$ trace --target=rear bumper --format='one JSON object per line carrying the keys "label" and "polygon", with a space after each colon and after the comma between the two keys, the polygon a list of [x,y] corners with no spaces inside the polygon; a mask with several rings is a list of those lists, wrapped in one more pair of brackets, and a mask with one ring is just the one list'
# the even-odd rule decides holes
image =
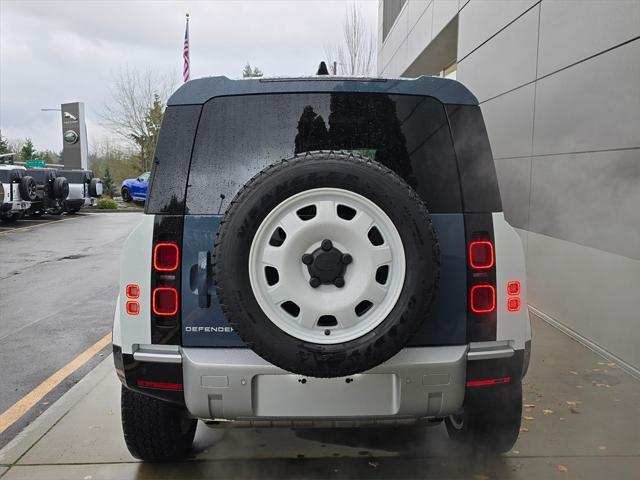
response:
{"label": "rear bumper", "polygon": [[2,213],[17,212],[23,211],[29,209],[31,205],[31,203],[27,201],[12,201],[14,202],[9,202],[1,204],[0,210]]}
{"label": "rear bumper", "polygon": [[[247,348],[181,348],[140,346],[130,358],[134,363],[158,374],[181,368],[184,400],[190,413],[199,419],[278,422],[313,421],[334,421],[369,422],[444,416],[459,411],[464,402],[468,363],[480,368],[483,360],[490,364],[511,364],[518,356],[508,342],[485,342],[471,345],[406,348],[386,362],[364,373],[347,377],[324,379],[305,377],[287,372],[269,363]],[[158,396],[158,392],[146,392],[133,387],[142,393]],[[132,384],[131,379],[121,378],[125,383]]]}

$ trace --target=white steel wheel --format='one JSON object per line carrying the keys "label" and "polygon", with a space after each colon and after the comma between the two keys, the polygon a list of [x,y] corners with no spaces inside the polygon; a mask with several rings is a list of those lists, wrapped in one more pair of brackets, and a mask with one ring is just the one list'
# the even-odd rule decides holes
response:
{"label": "white steel wheel", "polygon": [[375,329],[390,313],[399,298],[404,284],[406,268],[405,253],[401,238],[394,224],[384,211],[368,198],[348,190],[336,188],[316,188],[293,195],[280,203],[268,214],[259,226],[251,243],[248,268],[251,288],[258,304],[269,320],[287,334],[305,342],[321,344],[335,344],[354,340]]}

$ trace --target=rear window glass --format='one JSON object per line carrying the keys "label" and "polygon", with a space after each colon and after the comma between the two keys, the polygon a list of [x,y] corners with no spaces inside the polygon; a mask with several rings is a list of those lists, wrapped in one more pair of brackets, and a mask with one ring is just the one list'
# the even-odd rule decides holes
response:
{"label": "rear window glass", "polygon": [[148,197],[146,204],[146,212],[154,214],[184,214],[184,199],[193,142],[202,106],[198,105],[190,105],[188,106],[169,106],[165,111],[162,125],[155,152],[153,168],[150,179]]}
{"label": "rear window glass", "polygon": [[268,165],[301,152],[315,150],[347,150],[377,160],[400,175],[419,193],[432,213],[461,212],[460,188],[455,157],[444,106],[432,97],[358,93],[310,93],[306,94],[278,94],[223,97],[210,100],[203,108],[194,148],[187,190],[187,213],[194,214],[222,213],[242,185]]}

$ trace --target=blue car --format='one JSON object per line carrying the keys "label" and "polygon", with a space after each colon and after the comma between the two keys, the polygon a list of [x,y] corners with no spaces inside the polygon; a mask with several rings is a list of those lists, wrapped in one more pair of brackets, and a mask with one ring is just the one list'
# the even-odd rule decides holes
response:
{"label": "blue car", "polygon": [[121,190],[122,198],[125,202],[137,201],[146,202],[148,183],[150,172],[145,172],[138,177],[133,179],[126,179],[123,181]]}

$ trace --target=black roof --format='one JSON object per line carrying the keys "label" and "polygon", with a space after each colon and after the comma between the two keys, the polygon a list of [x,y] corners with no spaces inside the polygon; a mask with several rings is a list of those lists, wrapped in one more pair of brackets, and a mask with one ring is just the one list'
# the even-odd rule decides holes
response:
{"label": "black roof", "polygon": [[423,76],[413,79],[394,79],[318,76],[299,78],[262,78],[233,80],[223,76],[195,79],[181,86],[168,100],[168,105],[193,105],[202,104],[215,97],[237,95],[280,93],[353,92],[399,94],[432,96],[444,104],[478,105],[478,100],[467,88],[457,81],[438,77]]}

